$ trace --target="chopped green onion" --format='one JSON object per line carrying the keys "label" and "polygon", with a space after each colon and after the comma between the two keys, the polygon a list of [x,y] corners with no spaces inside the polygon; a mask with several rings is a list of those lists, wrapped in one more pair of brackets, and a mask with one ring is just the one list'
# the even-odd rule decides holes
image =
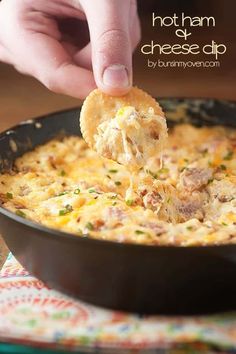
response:
{"label": "chopped green onion", "polygon": [[78,194],[76,195],[80,194],[80,189],[78,188],[74,190],[74,194]]}
{"label": "chopped green onion", "polygon": [[212,178],[208,180],[208,184],[211,184],[214,180],[214,178]]}
{"label": "chopped green onion", "polygon": [[65,207],[65,209],[63,209],[59,210],[59,216],[63,216],[71,212],[72,210],[73,212],[73,209],[71,205],[67,204]]}
{"label": "chopped green onion", "polygon": [[61,209],[60,211],[59,209],[59,216],[62,216],[67,214],[69,212],[65,209]]}
{"label": "chopped green onion", "polygon": [[213,165],[212,161],[208,161],[208,165],[209,167],[213,167]]}
{"label": "chopped green onion", "polygon": [[65,191],[60,193],[56,196],[62,196],[68,194],[68,191]]}
{"label": "chopped green onion", "polygon": [[154,179],[156,179],[159,177],[157,176],[164,173],[168,173],[169,172],[169,168],[164,168],[164,167],[160,169],[155,173],[150,170],[146,170],[147,173],[151,175]]}
{"label": "chopped green onion", "polygon": [[220,168],[223,170],[226,170],[228,168],[226,166],[222,164],[221,166],[220,164]]}
{"label": "chopped green onion", "polygon": [[154,179],[157,179],[158,175],[157,177],[157,174],[149,170],[146,170],[147,173],[151,175]]}
{"label": "chopped green onion", "polygon": [[135,230],[135,233],[138,235],[144,234],[146,233],[140,230]]}
{"label": "chopped green onion", "polygon": [[193,227],[191,226],[187,226],[187,230],[191,231],[192,229],[193,231]]}
{"label": "chopped green onion", "polygon": [[126,200],[126,204],[129,206],[132,206],[133,202],[133,200]]}
{"label": "chopped green onion", "polygon": [[116,186],[120,186],[122,183],[120,181],[116,181],[114,182]]}
{"label": "chopped green onion", "polygon": [[110,175],[106,175],[107,178],[111,179],[111,176]]}
{"label": "chopped green onion", "polygon": [[93,188],[91,188],[87,191],[90,193],[103,194],[103,192],[100,192]]}
{"label": "chopped green onion", "polygon": [[229,151],[224,157],[223,159],[227,161],[231,160],[233,156],[234,152],[233,151]]}
{"label": "chopped green onion", "polygon": [[117,193],[116,195],[108,196],[108,199],[116,199],[117,197]]}
{"label": "chopped green onion", "polygon": [[81,237],[83,234],[82,230],[80,229],[78,229],[77,232]]}
{"label": "chopped green onion", "polygon": [[158,173],[158,174],[167,173],[169,172],[169,169],[167,168],[163,168],[159,170]]}
{"label": "chopped green onion", "polygon": [[116,169],[111,169],[107,171],[109,171],[109,173],[117,173],[119,171]]}
{"label": "chopped green onion", "polygon": [[6,196],[8,199],[13,199],[13,194],[9,192],[8,193],[7,191]]}
{"label": "chopped green onion", "polygon": [[208,153],[208,149],[204,149],[202,152],[203,157],[205,157]]}
{"label": "chopped green onion", "polygon": [[90,222],[89,222],[85,225],[87,229],[91,231],[92,229],[93,231],[94,227],[92,223]]}
{"label": "chopped green onion", "polygon": [[112,206],[114,206],[118,203],[116,201],[112,203]]}
{"label": "chopped green onion", "polygon": [[17,215],[23,218],[26,218],[26,214],[21,210],[18,210],[14,213]]}
{"label": "chopped green onion", "polygon": [[92,188],[87,191],[90,193],[96,193],[96,190]]}
{"label": "chopped green onion", "polygon": [[67,173],[63,170],[60,171],[60,176],[65,176],[66,174]]}
{"label": "chopped green onion", "polygon": [[224,226],[228,226],[228,224],[224,222],[222,222],[223,227]]}

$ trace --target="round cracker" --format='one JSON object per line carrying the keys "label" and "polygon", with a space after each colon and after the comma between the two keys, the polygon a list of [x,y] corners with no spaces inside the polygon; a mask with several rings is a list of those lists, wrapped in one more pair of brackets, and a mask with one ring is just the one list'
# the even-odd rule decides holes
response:
{"label": "round cracker", "polygon": [[103,122],[110,119],[114,118],[116,114],[119,109],[125,106],[133,106],[138,112],[143,113],[147,113],[149,108],[153,108],[155,114],[164,117],[164,113],[156,100],[148,94],[142,90],[136,87],[132,87],[130,91],[126,95],[117,97],[111,96],[104,93],[101,90],[97,89],[91,92],[85,100],[82,107],[80,115],[80,124],[81,132],[85,140],[91,148],[95,144],[94,136],[97,132],[97,127]]}

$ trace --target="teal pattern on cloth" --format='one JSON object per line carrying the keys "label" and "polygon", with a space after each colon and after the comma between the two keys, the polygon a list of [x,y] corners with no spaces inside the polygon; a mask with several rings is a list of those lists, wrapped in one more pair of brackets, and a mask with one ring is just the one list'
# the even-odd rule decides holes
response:
{"label": "teal pattern on cloth", "polygon": [[25,345],[52,350],[61,349],[65,351],[70,349],[91,353],[102,352],[111,354],[130,353],[135,349],[135,354],[142,353],[148,354],[161,353],[210,353],[216,350],[225,353],[236,353],[236,313],[227,313],[218,315],[187,317],[142,316],[112,311],[96,307],[74,299],[57,291],[50,289],[37,279],[29,274],[17,261],[10,253],[0,273],[0,344],[0,352],[4,345],[20,347]]}

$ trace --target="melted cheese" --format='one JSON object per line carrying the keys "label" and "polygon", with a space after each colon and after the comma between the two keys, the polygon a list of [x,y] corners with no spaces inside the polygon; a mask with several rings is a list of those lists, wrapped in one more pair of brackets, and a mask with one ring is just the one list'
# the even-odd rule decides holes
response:
{"label": "melted cheese", "polygon": [[131,170],[137,171],[140,167],[148,168],[153,159],[157,160],[163,148],[167,138],[167,131],[166,122],[163,117],[155,115],[151,106],[145,115],[137,112],[133,106],[126,106],[118,110],[115,117],[100,124],[97,129],[97,133],[94,138],[95,140],[95,150],[102,156],[108,157],[126,166]]}
{"label": "melted cheese", "polygon": [[[130,189],[130,174],[126,167],[115,162],[101,157],[89,148],[80,137],[67,137],[60,141],[54,140],[16,159],[14,171],[0,176],[0,196],[3,206],[23,217],[28,218],[44,225],[72,233],[78,236],[90,237],[109,240],[155,245],[174,245],[179,246],[236,243],[236,131],[220,127],[198,128],[188,125],[179,125],[170,131],[167,145],[162,154],[163,166],[153,165],[152,169],[140,169],[133,177]],[[123,129],[124,120],[118,119],[117,124]],[[137,150],[132,149],[132,158],[136,157]],[[126,153],[130,151],[129,143]],[[127,130],[126,141],[129,134]],[[155,157],[159,160],[159,155]]]}
{"label": "melted cheese", "polygon": [[95,150],[102,156],[108,156],[112,159],[127,167],[130,173],[130,185],[126,192],[125,201],[130,204],[136,199],[134,187],[134,179],[140,168],[155,168],[161,164],[161,155],[167,136],[167,128],[165,119],[163,117],[155,115],[153,108],[149,108],[148,112],[144,116],[144,113],[140,114],[133,106],[124,106],[118,110],[114,118],[100,124],[97,129],[97,133],[94,138],[95,140]]}

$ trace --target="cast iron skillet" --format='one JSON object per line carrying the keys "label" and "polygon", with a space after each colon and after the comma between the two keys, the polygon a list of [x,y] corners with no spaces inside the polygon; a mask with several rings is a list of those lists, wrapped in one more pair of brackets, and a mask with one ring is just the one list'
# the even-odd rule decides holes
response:
{"label": "cast iron skillet", "polygon": [[[21,264],[30,272],[50,286],[88,302],[109,308],[144,313],[177,314],[185,314],[208,313],[218,311],[231,310],[236,308],[236,245],[197,247],[150,246],[129,244],[121,244],[113,242],[77,237],[58,230],[52,230],[18,216],[0,206],[0,231],[10,249]],[[61,135],[80,134],[78,121],[79,109],[73,109],[68,111],[55,113],[23,123],[0,135],[0,171],[9,169],[16,158],[26,152],[56,136]],[[166,111],[167,117],[172,118],[178,112],[180,121],[188,119],[197,125],[202,124],[213,125],[218,123],[236,127],[236,103],[223,101],[194,99],[163,99],[159,100]]]}

